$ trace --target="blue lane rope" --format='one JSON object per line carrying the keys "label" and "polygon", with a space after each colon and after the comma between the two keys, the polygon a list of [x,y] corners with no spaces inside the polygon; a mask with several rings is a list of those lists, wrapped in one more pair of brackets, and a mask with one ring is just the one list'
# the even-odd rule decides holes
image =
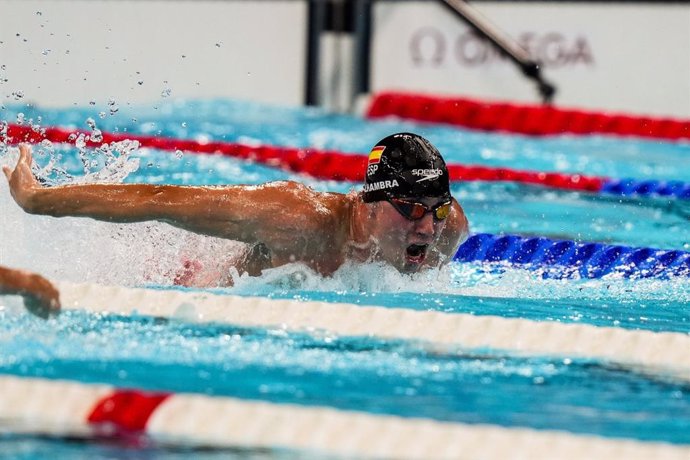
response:
{"label": "blue lane rope", "polygon": [[624,196],[651,196],[655,195],[664,197],[675,198],[686,200],[690,200],[690,183],[679,181],[671,181],[649,180],[626,179],[616,180],[611,179],[603,183],[600,192]]}
{"label": "blue lane rope", "polygon": [[542,237],[529,238],[513,235],[496,235],[481,233],[472,236],[462,244],[454,257],[454,261],[465,262],[480,261],[518,266],[542,272],[544,277],[553,278],[599,278],[610,274],[632,279],[655,278],[690,277],[690,253],[678,250],[664,250],[597,243],[582,243],[566,240],[553,240]]}

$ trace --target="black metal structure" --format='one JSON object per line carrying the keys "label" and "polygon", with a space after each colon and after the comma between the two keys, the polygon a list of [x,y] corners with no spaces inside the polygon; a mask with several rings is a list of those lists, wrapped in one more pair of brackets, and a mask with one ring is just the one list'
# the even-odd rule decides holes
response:
{"label": "black metal structure", "polygon": [[441,3],[499,50],[503,54],[512,60],[515,64],[519,66],[523,74],[536,82],[542,101],[546,104],[552,101],[556,91],[555,86],[545,80],[541,74],[539,63],[531,59],[527,52],[514,41],[488,22],[473,8],[466,2],[462,0],[441,0]]}
{"label": "black metal structure", "polygon": [[324,30],[326,23],[326,4],[324,0],[308,0],[307,44],[306,61],[304,96],[305,105],[319,105],[319,71],[320,41],[321,32]]}
{"label": "black metal structure", "polygon": [[[355,94],[364,94],[370,92],[372,14],[373,4],[376,0],[308,0],[308,9],[307,66],[305,82],[305,105],[319,105],[319,97],[318,78],[319,74],[318,63],[320,48],[319,42],[321,33],[327,31],[354,33],[355,47],[355,69],[353,87]],[[467,24],[478,34],[485,39],[517,65],[525,76],[535,81],[540,95],[544,103],[552,102],[557,89],[541,75],[541,66],[514,40],[492,25],[464,0],[439,0],[450,12]],[[334,11],[343,16],[346,20],[336,31],[335,29]]]}

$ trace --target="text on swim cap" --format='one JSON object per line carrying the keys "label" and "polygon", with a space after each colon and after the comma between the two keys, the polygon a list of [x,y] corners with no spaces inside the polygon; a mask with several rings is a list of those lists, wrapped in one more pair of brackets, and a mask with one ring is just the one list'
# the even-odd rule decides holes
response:
{"label": "text on swim cap", "polygon": [[443,172],[441,169],[413,169],[411,172],[413,176],[421,176],[423,177],[416,182],[431,180],[433,180],[441,176]]}
{"label": "text on swim cap", "polygon": [[364,185],[363,190],[364,192],[368,192],[391,188],[400,186],[397,180],[387,180],[383,181],[376,182]]}

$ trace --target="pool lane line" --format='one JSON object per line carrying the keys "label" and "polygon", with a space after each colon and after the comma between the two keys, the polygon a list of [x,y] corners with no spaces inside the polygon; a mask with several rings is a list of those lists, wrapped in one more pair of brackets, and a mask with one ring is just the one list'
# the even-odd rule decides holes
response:
{"label": "pool lane line", "polygon": [[498,235],[479,233],[471,236],[460,246],[454,257],[456,262],[474,262],[501,263],[540,272],[544,278],[564,279],[569,278],[596,279],[608,276],[632,279],[650,279],[690,278],[690,252],[678,250],[664,250],[645,247],[632,247],[599,243],[577,242],[570,240],[554,240],[543,237],[524,237],[516,235]]}
{"label": "pool lane line", "polygon": [[520,458],[605,458],[686,460],[690,455],[690,446],[576,434],[561,431],[503,427],[492,425],[434,421],[430,419],[397,417],[319,407],[309,407],[186,393],[156,393],[62,380],[0,376],[0,430],[4,432],[92,439],[113,438],[128,439],[136,443],[137,437],[154,446],[185,447],[286,449],[348,457],[407,459],[440,459],[481,458],[486,460]]}
{"label": "pool lane line", "polygon": [[528,355],[587,358],[620,364],[635,371],[690,382],[690,334],[671,332],[657,332],[567,323],[441,312],[336,303],[222,295],[201,291],[189,292],[58,282],[63,309],[79,309],[94,313],[107,313],[171,318],[200,323],[222,323],[248,327],[283,328],[298,332],[312,332],[326,331],[342,336],[374,336],[378,338],[420,341],[442,347],[450,346],[468,349],[494,349],[517,355]]}
{"label": "pool lane line", "polygon": [[[361,182],[367,162],[367,155],[309,148],[299,148],[262,145],[251,145],[227,142],[169,138],[130,133],[99,133],[98,142],[91,140],[92,132],[56,127],[43,127],[35,129],[27,125],[9,124],[5,134],[0,141],[7,144],[16,144],[21,142],[40,143],[46,139],[52,142],[73,144],[80,136],[85,145],[96,148],[106,143],[126,141],[137,141],[141,146],[170,152],[183,151],[196,153],[217,154],[256,162],[298,173],[306,174],[317,179],[326,180]],[[626,178],[617,179],[579,174],[518,170],[510,168],[470,165],[448,164],[450,181],[491,181],[514,182],[564,190],[598,193],[610,196],[628,196],[637,197],[656,196],[671,199],[690,200],[690,183],[679,181],[641,180]]]}
{"label": "pool lane line", "polygon": [[564,134],[587,135],[595,134],[625,136],[676,141],[690,140],[690,120],[676,118],[644,116],[620,113],[611,113],[586,110],[560,108],[550,105],[543,105],[507,102],[494,102],[463,97],[452,97],[436,95],[389,91],[375,94],[369,100],[365,115],[370,118],[395,117],[429,123],[438,123],[485,131],[493,131],[538,136],[559,135]]}

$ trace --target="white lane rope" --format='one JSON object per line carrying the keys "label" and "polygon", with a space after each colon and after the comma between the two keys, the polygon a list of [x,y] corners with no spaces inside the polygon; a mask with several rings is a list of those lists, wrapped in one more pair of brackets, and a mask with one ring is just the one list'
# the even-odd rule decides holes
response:
{"label": "white lane rope", "polygon": [[283,448],[350,457],[402,459],[465,459],[596,458],[687,460],[690,456],[690,447],[654,442],[605,438],[591,435],[578,435],[563,432],[444,422],[422,419],[396,417],[322,408],[249,401],[233,398],[186,394],[171,394],[150,411],[140,398],[139,405],[112,397],[119,392],[113,387],[62,381],[0,376],[0,432],[86,437],[117,432],[117,421],[95,423],[89,419],[93,412],[102,409],[127,412],[126,418],[136,417],[137,412],[144,412],[145,426],[142,432],[157,445],[212,447]]}
{"label": "white lane rope", "polygon": [[83,284],[58,283],[64,308],[106,313],[131,314],[173,318],[194,322],[212,322],[254,327],[277,327],[298,331],[326,331],[343,336],[375,336],[379,338],[418,340],[440,345],[451,345],[469,349],[486,347],[521,354],[593,358],[632,366],[642,371],[666,374],[671,377],[690,381],[690,334],[671,332],[655,332],[588,325],[439,312],[321,302],[268,299],[264,297],[242,297],[197,291],[191,292]]}

